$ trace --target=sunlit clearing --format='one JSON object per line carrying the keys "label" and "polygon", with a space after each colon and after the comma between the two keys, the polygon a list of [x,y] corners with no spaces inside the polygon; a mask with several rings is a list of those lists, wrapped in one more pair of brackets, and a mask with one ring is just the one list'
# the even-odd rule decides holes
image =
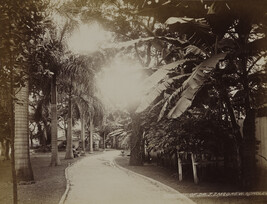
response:
{"label": "sunlit clearing", "polygon": [[98,76],[97,81],[98,86],[101,94],[105,101],[109,103],[108,105],[113,105],[113,107],[121,109],[127,109],[132,107],[128,107],[134,105],[140,100],[142,87],[142,79],[143,75],[141,67],[138,63],[131,61],[122,60],[116,59],[113,63],[104,69],[102,73]]}
{"label": "sunlit clearing", "polygon": [[71,50],[77,53],[84,52],[93,52],[97,50],[98,50],[101,45],[101,44],[105,43],[111,38],[111,34],[103,29],[98,23],[95,22],[90,24],[89,25],[85,24],[80,25],[79,29],[75,30],[71,37],[70,36],[68,44]]}

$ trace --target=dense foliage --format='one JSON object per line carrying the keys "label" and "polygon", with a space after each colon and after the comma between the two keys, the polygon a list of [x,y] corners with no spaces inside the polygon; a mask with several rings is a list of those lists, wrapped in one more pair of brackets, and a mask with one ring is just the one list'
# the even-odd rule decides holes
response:
{"label": "dense foliage", "polygon": [[[142,46],[144,45],[152,49],[144,54],[151,57],[153,48],[159,51],[156,66],[163,65],[144,83],[149,86],[147,93],[136,111],[145,114],[144,122],[147,126],[148,142],[150,147],[169,148],[174,149],[179,148],[191,151],[200,151],[209,146],[208,143],[217,140],[211,138],[214,136],[227,143],[231,141],[239,175],[243,180],[243,186],[251,186],[255,172],[255,165],[256,145],[254,125],[255,113],[265,101],[259,102],[259,98],[266,94],[266,87],[259,84],[265,84],[266,66],[264,62],[266,55],[266,2],[238,1],[178,1],[127,1],[133,7],[127,7],[129,15],[133,17],[134,24],[137,20],[152,38],[145,38],[138,40],[135,45]],[[153,118],[159,115],[158,121],[154,121],[155,125],[150,128],[151,124],[147,119],[149,114]],[[158,28],[149,27],[151,20]],[[219,123],[211,123],[215,117]],[[210,112],[211,117],[206,117],[207,112]],[[174,128],[167,129],[174,126],[170,124],[176,124]],[[215,111],[218,106],[220,111]],[[214,148],[208,147],[210,151]],[[243,120],[243,125],[239,122]]]}
{"label": "dense foliage", "polygon": [[[20,104],[20,99],[16,97],[16,91],[30,82],[30,121],[33,128],[32,137],[38,138],[44,146],[57,139],[56,131],[59,126],[67,132],[71,139],[72,125],[79,120],[92,132],[92,124],[101,126],[104,134],[116,135],[122,142],[131,135],[130,140],[132,164],[142,164],[144,145],[151,151],[164,151],[172,154],[181,151],[200,153],[209,152],[216,156],[226,156],[231,158],[236,167],[238,177],[242,180],[245,187],[251,186],[255,173],[257,143],[255,137],[255,117],[264,115],[266,100],[266,27],[266,1],[239,0],[225,1],[202,1],[160,0],[155,1],[137,0],[126,0],[122,1],[106,0],[101,1],[93,0],[88,1],[76,0],[53,6],[45,1],[4,1],[0,5],[0,131],[0,142],[11,140],[13,122],[13,104]],[[103,105],[96,96],[95,75],[105,63],[117,55],[126,56],[130,59],[137,59],[149,77],[144,80],[144,96],[139,103],[129,104],[128,113],[112,113],[116,119],[107,119],[105,124],[102,124],[104,113]],[[112,31],[114,43],[94,53],[83,55],[72,53],[66,42],[67,37],[76,29],[79,23],[89,23],[93,21],[99,22],[106,30]],[[62,23],[52,22],[56,15],[62,18]],[[71,142],[68,147],[71,153]]]}

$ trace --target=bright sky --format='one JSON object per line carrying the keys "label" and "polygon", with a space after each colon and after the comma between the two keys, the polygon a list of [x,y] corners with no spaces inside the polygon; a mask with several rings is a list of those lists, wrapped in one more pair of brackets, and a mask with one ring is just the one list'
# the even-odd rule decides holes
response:
{"label": "bright sky", "polygon": [[[118,55],[107,67],[103,67],[103,71],[97,76],[97,85],[99,88],[100,94],[103,99],[104,103],[108,103],[114,107],[123,109],[127,108],[130,104],[137,103],[141,95],[141,85],[142,71],[141,67],[139,63],[122,57]],[[112,41],[112,34],[104,30],[98,23],[93,23],[89,25],[81,25],[80,28],[75,31],[69,40],[69,46],[71,50],[77,53],[88,53],[96,51],[102,46]]]}
{"label": "bright sky", "polygon": [[110,41],[112,37],[110,32],[105,31],[98,23],[94,22],[89,25],[85,24],[81,25],[78,29],[77,28],[69,39],[69,43],[68,43],[71,50],[77,53],[86,52],[86,53],[93,52],[99,49],[101,45],[102,45]]}
{"label": "bright sky", "polygon": [[105,67],[98,77],[97,80],[97,84],[99,88],[101,96],[103,97],[104,101],[108,102],[116,108],[122,109],[131,108],[128,106],[136,105],[139,101],[141,97],[142,85],[142,81],[143,75],[141,67],[137,62],[127,60],[127,59],[116,58],[108,67]]}

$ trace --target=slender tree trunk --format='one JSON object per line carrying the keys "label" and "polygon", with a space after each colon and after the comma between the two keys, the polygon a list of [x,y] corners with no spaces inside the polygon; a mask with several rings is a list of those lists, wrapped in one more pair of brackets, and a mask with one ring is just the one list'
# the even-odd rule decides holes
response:
{"label": "slender tree trunk", "polygon": [[227,111],[230,117],[232,127],[235,138],[235,150],[237,173],[237,177],[239,183],[242,179],[242,166],[241,161],[242,163],[241,156],[241,152],[242,136],[241,134],[239,125],[237,123],[233,108],[231,104],[230,99],[228,95],[227,91],[222,81],[220,81],[219,84],[220,95],[226,105]]}
{"label": "slender tree trunk", "polygon": [[56,80],[56,76],[54,75],[51,82],[51,148],[52,146],[51,153],[51,161],[50,166],[56,166],[61,165],[61,163],[58,155],[57,136],[57,89]]}
{"label": "slender tree trunk", "polygon": [[72,159],[74,158],[72,144],[72,105],[71,92],[69,95],[69,99],[68,116],[68,132],[67,141],[66,152],[65,159]]}
{"label": "slender tree trunk", "polygon": [[67,143],[68,133],[68,126],[66,124],[64,131],[66,141]]}
{"label": "slender tree trunk", "polygon": [[246,117],[244,121],[243,128],[243,133],[242,154],[242,186],[244,190],[249,190],[255,185],[256,179],[256,148],[255,127],[255,110],[251,110],[246,113]]}
{"label": "slender tree trunk", "polygon": [[13,192],[13,204],[17,204],[18,202],[17,182],[16,170],[15,165],[15,122],[14,105],[14,101],[12,97],[10,96],[14,96],[14,83],[13,58],[11,51],[10,54],[10,67],[9,65],[10,71],[10,92],[8,96],[10,103],[10,129],[11,147],[11,162],[12,174]]}
{"label": "slender tree trunk", "polygon": [[94,128],[93,124],[93,120],[91,117],[90,122],[90,148],[89,149],[90,153],[93,153],[93,134]]}
{"label": "slender tree trunk", "polygon": [[5,156],[6,148],[5,150],[6,146],[5,141],[4,139],[0,141],[1,149],[1,156]]}
{"label": "slender tree trunk", "polygon": [[105,147],[106,140],[105,142],[106,138],[106,132],[104,130],[103,139],[103,149],[105,152],[106,149],[106,145]]}
{"label": "slender tree trunk", "polygon": [[[18,203],[17,192],[17,179],[15,165],[15,146],[14,148],[15,133],[14,129],[15,129],[14,107],[14,103],[12,98],[11,101],[11,109],[10,114],[11,112],[10,124],[11,128],[10,132],[11,136],[11,159],[12,173],[13,191],[13,204],[17,204]],[[15,94],[14,93],[13,88],[13,76],[11,76],[11,95]]]}
{"label": "slender tree trunk", "polygon": [[85,150],[85,129],[84,125],[85,127],[84,120],[84,115],[82,112],[81,117],[81,140],[82,148],[81,146],[82,150],[82,154],[84,154]]}
{"label": "slender tree trunk", "polygon": [[10,160],[10,153],[9,155],[10,151],[10,141],[8,140],[6,140],[5,147],[5,158],[6,160]]}
{"label": "slender tree trunk", "polygon": [[46,129],[42,130],[42,127],[40,123],[36,126],[38,127],[38,132],[40,136],[39,135],[40,144],[43,146],[45,146],[46,142],[44,140],[44,134],[45,130]]}
{"label": "slender tree trunk", "polygon": [[43,146],[46,146],[47,140],[47,128],[48,130],[46,122],[44,125],[42,138],[42,142],[41,142]]}
{"label": "slender tree trunk", "polygon": [[256,149],[255,124],[255,112],[256,111],[251,108],[250,99],[250,93],[248,77],[247,68],[247,58],[248,57],[244,56],[240,59],[242,60],[241,67],[243,69],[242,82],[244,90],[244,95],[245,109],[246,115],[243,126],[243,132],[242,155],[242,186],[245,190],[249,190],[250,189],[254,186],[256,178]]}
{"label": "slender tree trunk", "polygon": [[140,127],[140,118],[138,114],[133,113],[131,114],[132,124],[132,133],[130,139],[130,158],[129,165],[135,166],[139,166],[143,165],[143,158],[142,137],[142,133]]}
{"label": "slender tree trunk", "polygon": [[33,140],[32,136],[33,138],[32,133],[30,133],[30,139],[29,137],[30,141],[30,148],[33,148]]}
{"label": "slender tree trunk", "polygon": [[29,92],[28,81],[26,81],[25,86],[20,89],[16,95],[16,96],[19,100],[19,104],[15,102],[15,139],[14,143],[15,151],[15,164],[17,179],[19,181],[26,181],[26,182],[34,180],[33,173],[30,161],[29,146],[29,115],[28,117]]}

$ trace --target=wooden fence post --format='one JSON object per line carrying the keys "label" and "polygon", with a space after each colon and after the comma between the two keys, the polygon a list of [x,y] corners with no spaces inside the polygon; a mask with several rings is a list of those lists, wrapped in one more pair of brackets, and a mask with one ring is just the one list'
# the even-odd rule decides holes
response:
{"label": "wooden fence post", "polygon": [[193,171],[194,183],[197,184],[199,183],[199,180],[197,174],[197,169],[195,160],[195,156],[192,152],[191,154],[192,165]]}
{"label": "wooden fence post", "polygon": [[181,158],[178,150],[177,152],[178,165],[178,169],[179,181],[182,181],[183,180],[182,165]]}

